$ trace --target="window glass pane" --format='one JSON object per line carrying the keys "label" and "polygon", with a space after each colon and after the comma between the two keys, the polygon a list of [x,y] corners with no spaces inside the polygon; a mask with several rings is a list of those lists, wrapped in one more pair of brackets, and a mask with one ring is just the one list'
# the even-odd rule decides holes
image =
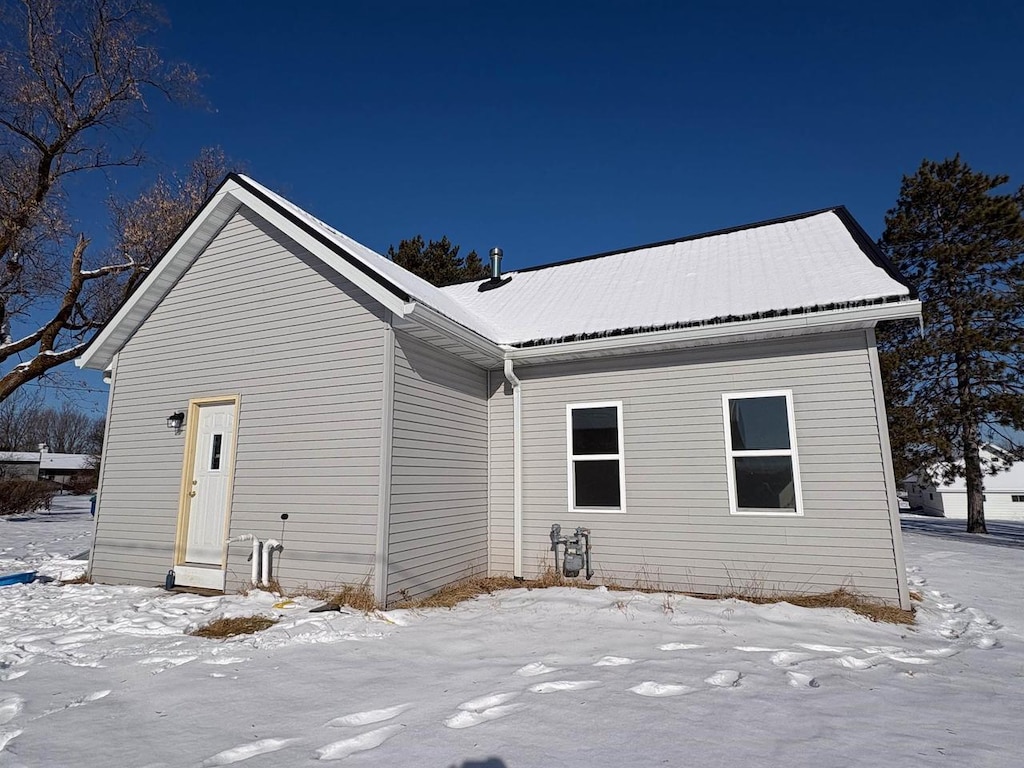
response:
{"label": "window glass pane", "polygon": [[617,410],[615,406],[577,409],[572,410],[572,451],[574,455],[618,454],[618,433]]}
{"label": "window glass pane", "polygon": [[796,502],[792,461],[787,455],[778,457],[734,457],[737,500],[737,507],[741,509],[789,509],[796,510]]}
{"label": "window glass pane", "polygon": [[602,508],[617,509],[621,507],[621,495],[619,481],[619,460],[599,460],[595,461],[574,461],[575,498],[576,508]]}
{"label": "window glass pane", "polygon": [[741,398],[729,400],[732,442],[732,450],[766,450],[789,449],[790,445],[786,400],[785,396],[773,396],[769,397]]}
{"label": "window glass pane", "polygon": [[210,470],[219,470],[221,465],[222,443],[223,434],[214,434],[212,437],[212,447],[210,465]]}

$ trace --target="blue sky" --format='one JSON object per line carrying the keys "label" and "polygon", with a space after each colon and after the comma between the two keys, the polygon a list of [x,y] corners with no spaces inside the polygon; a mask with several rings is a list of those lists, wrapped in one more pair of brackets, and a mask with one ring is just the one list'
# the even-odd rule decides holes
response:
{"label": "blue sky", "polygon": [[[219,145],[252,176],[379,252],[413,234],[448,238],[480,253],[500,244],[508,269],[563,259],[844,203],[874,237],[882,233],[884,212],[894,204],[902,175],[914,172],[923,158],[941,159],[959,152],[978,171],[1009,173],[1015,186],[1024,183],[1024,103],[1021,82],[1024,5],[1017,3],[863,3],[459,2],[229,3],[182,1],[166,4],[170,25],[158,38],[166,57],[190,62],[204,73],[208,109],[171,109],[155,102],[145,148],[163,170],[183,166],[204,145]],[[100,411],[106,400],[97,392],[86,397]]]}

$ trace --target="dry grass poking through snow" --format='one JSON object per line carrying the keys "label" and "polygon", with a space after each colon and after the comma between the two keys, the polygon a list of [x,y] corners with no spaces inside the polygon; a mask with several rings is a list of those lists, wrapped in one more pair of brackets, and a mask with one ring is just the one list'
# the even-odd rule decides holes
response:
{"label": "dry grass poking through snow", "polygon": [[[650,587],[639,588],[605,584],[609,591],[679,594],[705,599],[718,599],[733,598],[757,604],[764,604],[785,602],[802,607],[815,608],[845,608],[874,621],[898,624],[914,624],[914,613],[897,607],[870,600],[847,589],[839,589],[823,594],[782,594],[750,595],[739,593],[716,595],[705,595],[685,593],[672,593],[667,590]],[[397,603],[396,608],[415,608],[452,607],[464,601],[500,590],[521,588],[536,589],[558,586],[568,586],[586,589],[595,589],[598,585],[576,583],[563,579],[556,572],[548,571],[538,579],[517,581],[509,577],[478,577],[451,585],[428,597],[416,600],[408,600]]]}
{"label": "dry grass poking through snow", "polygon": [[[552,569],[548,569],[539,578],[519,580],[509,577],[474,577],[450,585],[427,597],[401,599],[389,607],[399,609],[432,608],[451,608],[465,601],[506,589],[539,589],[562,586],[584,589],[595,589],[600,585],[611,591],[688,596],[703,599],[737,599],[756,604],[785,603],[808,608],[845,608],[874,621],[906,625],[914,623],[914,612],[869,599],[851,590],[842,588],[823,594],[790,594],[766,592],[759,589],[752,593],[737,591],[713,595],[684,592],[673,592],[649,583],[639,586],[625,586],[612,583],[601,585],[566,579]],[[375,599],[367,579],[359,584],[339,587],[301,588],[290,594],[312,597],[334,606],[345,606],[354,610],[369,613],[383,608]]]}
{"label": "dry grass poking through snow", "polygon": [[909,625],[914,623],[914,612],[871,600],[849,590],[840,588],[827,593],[817,594],[777,595],[746,595],[739,593],[711,596],[696,595],[707,599],[732,598],[758,604],[763,604],[784,602],[801,607],[814,608],[844,608],[878,622]]}
{"label": "dry grass poking through snow", "polygon": [[188,632],[187,634],[200,637],[222,639],[245,634],[252,634],[266,629],[275,624],[277,620],[266,616],[250,616],[246,617],[220,618]]}

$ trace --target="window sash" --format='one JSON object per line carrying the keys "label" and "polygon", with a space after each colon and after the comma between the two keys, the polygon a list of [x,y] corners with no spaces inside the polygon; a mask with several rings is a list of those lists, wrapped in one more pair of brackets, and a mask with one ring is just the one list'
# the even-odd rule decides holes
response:
{"label": "window sash", "polygon": [[[572,403],[566,405],[567,471],[567,499],[569,512],[621,513],[626,511],[625,492],[625,476],[623,410],[621,400],[589,403]],[[617,453],[589,454],[575,454],[573,436],[573,415],[575,411],[600,408],[616,408]],[[577,506],[576,469],[577,462],[616,461],[618,465],[618,486],[619,502],[617,506]]]}
{"label": "window sash", "polygon": [[[767,390],[736,393],[726,393],[722,395],[728,486],[730,509],[730,514],[737,515],[791,516],[803,516],[803,504],[795,426],[795,422],[791,390]],[[738,399],[772,398],[773,397],[784,398],[789,436],[789,449],[733,449],[732,438],[732,414],[731,403]],[[760,508],[739,506],[738,500],[740,495],[738,486],[736,460],[742,458],[767,458],[769,457],[786,457],[790,459],[793,482],[794,507],[778,507]]]}

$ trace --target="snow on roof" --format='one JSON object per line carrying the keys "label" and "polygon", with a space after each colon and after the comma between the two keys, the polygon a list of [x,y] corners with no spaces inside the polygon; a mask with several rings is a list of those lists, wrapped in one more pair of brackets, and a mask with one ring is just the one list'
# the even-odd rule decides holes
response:
{"label": "snow on roof", "polygon": [[26,452],[0,451],[0,463],[38,463],[43,470],[79,470],[92,468],[94,457],[88,454],[75,454],[40,452]]}
{"label": "snow on roof", "polygon": [[45,470],[82,470],[92,468],[95,458],[88,454],[41,453],[40,469]]}
{"label": "snow on roof", "polygon": [[[1014,463],[1009,469],[993,475],[987,473],[983,477],[983,485],[985,493],[1019,493],[1024,494],[1024,463]],[[940,492],[961,493],[966,493],[966,482],[964,478],[959,477],[950,482],[939,485],[936,490]]]}
{"label": "snow on roof", "polygon": [[39,452],[28,452],[0,451],[0,463],[38,463],[40,455]]}
{"label": "snow on roof", "polygon": [[911,298],[911,290],[868,256],[837,209],[595,257],[510,273],[511,281],[497,289],[480,293],[479,281],[438,288],[339,231],[246,176],[238,176],[241,182],[334,242],[402,292],[493,342],[511,345],[744,318],[821,307],[847,306],[875,301]]}
{"label": "snow on roof", "polygon": [[459,284],[442,289],[447,295],[500,328],[502,342],[514,344],[643,329],[653,329],[756,316],[816,307],[839,306],[912,297],[910,290],[867,256],[837,212],[830,210],[802,217],[539,268],[509,273],[510,282],[494,290],[478,292],[478,283]]}

